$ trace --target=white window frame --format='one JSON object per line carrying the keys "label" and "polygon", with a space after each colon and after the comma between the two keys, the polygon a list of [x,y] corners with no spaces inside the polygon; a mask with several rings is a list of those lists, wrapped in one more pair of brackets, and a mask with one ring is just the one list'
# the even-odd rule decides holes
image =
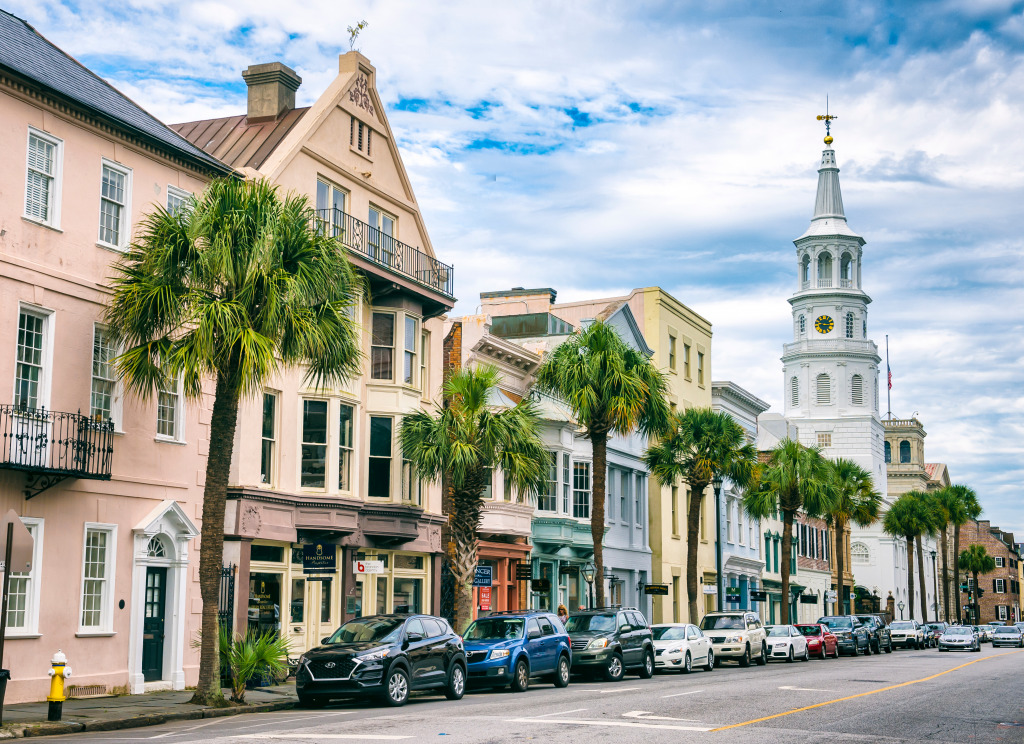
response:
{"label": "white window frame", "polygon": [[[405,312],[402,316],[402,373],[401,378],[402,384],[411,387],[418,388],[420,384],[419,378],[419,358],[421,353],[420,344],[420,335],[422,327],[420,318]],[[412,322],[412,349],[409,349],[409,322]],[[406,372],[407,358],[409,367],[409,380],[406,379]]]}
{"label": "white window frame", "polygon": [[[371,308],[371,314],[369,328],[371,354],[369,358],[370,369],[369,379],[371,384],[394,383],[398,379],[397,370],[398,362],[397,358],[399,349],[398,344],[400,333],[404,333],[404,320],[400,324],[401,315],[393,310]],[[393,321],[392,339],[390,345],[374,344],[374,319],[375,315],[389,315]],[[376,377],[374,371],[373,351],[378,348],[391,350],[390,377]]]}
{"label": "white window frame", "polygon": [[[101,158],[101,165],[97,236],[97,245],[120,252],[125,250],[130,241],[131,229],[131,217],[132,169],[115,162],[106,158]],[[104,168],[108,168],[122,174],[125,178],[125,200],[122,206],[122,216],[118,238],[118,243],[113,244],[102,239],[103,202],[105,199],[102,195],[102,181]]]}
{"label": "white window frame", "polygon": [[[23,217],[29,221],[60,230],[61,199],[62,187],[64,141],[34,127],[29,126],[26,139],[26,150],[25,195],[23,202]],[[55,147],[53,173],[48,176],[51,178],[49,198],[50,211],[47,220],[29,214],[27,209],[28,193],[28,178],[30,170],[35,170],[29,166],[29,147],[32,137],[36,137],[50,144]]]}
{"label": "white window frame", "polygon": [[14,366],[12,402],[16,400],[17,382],[18,348],[17,337],[21,314],[31,315],[43,321],[43,339],[40,378],[37,390],[37,409],[49,408],[52,376],[53,343],[54,331],[53,327],[54,311],[37,306],[21,303],[18,309],[18,318],[16,322],[15,341],[13,352],[14,356]]}
{"label": "white window frame", "polygon": [[995,593],[1000,594],[1006,594],[1006,580],[1002,578],[995,578]]}
{"label": "white window frame", "polygon": [[[335,482],[340,493],[356,494],[355,482],[358,468],[357,449],[356,444],[359,419],[359,409],[357,401],[341,398],[335,419],[338,423],[337,448],[337,458],[338,472]],[[351,436],[349,446],[342,445],[343,439],[341,435],[341,411],[343,407],[351,409]],[[348,489],[341,488],[341,452],[346,450],[349,454],[348,463]]]}
{"label": "white window frame", "polygon": [[[336,430],[332,423],[332,415],[333,407],[329,398],[312,396],[299,396],[297,432],[296,482],[301,491],[321,493],[335,491],[332,485],[332,475],[335,471],[332,465],[333,440],[332,433]],[[302,480],[303,458],[303,446],[319,446],[324,448],[324,486],[305,485]],[[307,441],[305,437],[305,405],[307,403],[325,403],[325,440],[321,442]]]}
{"label": "white window frame", "polygon": [[997,607],[998,619],[1003,620],[1008,620],[1008,607],[1005,605],[998,605]]}
{"label": "white window frame", "polygon": [[192,197],[192,193],[184,189],[169,184],[167,187],[167,197],[165,202],[167,211],[173,214],[177,211],[177,209],[171,210],[171,199],[174,198],[180,201],[182,205]]}
{"label": "white window frame", "polygon": [[[401,460],[400,442],[398,435],[400,420],[395,414],[387,413],[369,413],[366,445],[366,478],[365,489],[362,489],[366,499],[373,503],[382,503],[394,500],[396,493],[395,470],[395,460]],[[388,493],[383,496],[369,494],[369,464],[372,459],[388,460]],[[385,456],[372,454],[372,421],[376,418],[391,420],[390,445],[389,455]],[[401,495],[399,483],[399,496]]]}
{"label": "white window frame", "polygon": [[[591,462],[586,460],[572,460],[572,473],[573,477],[572,486],[572,516],[576,519],[590,520],[593,507],[593,466]],[[577,478],[576,474],[577,466],[586,470],[586,487],[581,489],[577,487]],[[577,505],[581,503],[581,499],[585,499],[586,505],[586,514],[582,516],[577,516],[577,512],[582,511]]]}
{"label": "white window frame", "polygon": [[[32,565],[28,576],[28,588],[26,593],[25,622],[24,626],[12,626],[9,622],[6,627],[5,638],[33,638],[40,637],[38,630],[44,531],[45,519],[32,517],[20,517],[23,524],[32,531],[33,539]],[[19,572],[12,572],[12,581]],[[11,615],[8,608],[8,617]]]}
{"label": "white window frame", "polygon": [[[109,378],[98,377],[94,374],[95,360],[96,335],[98,331],[109,331],[105,325],[98,323],[93,323],[93,340],[90,376],[90,418],[94,417],[92,404],[93,386],[96,380],[104,380],[112,382],[110,409],[110,418],[113,422],[115,431],[122,432],[122,404],[121,383],[113,367],[113,361],[109,362],[110,371],[113,376]],[[117,346],[113,346],[112,353],[116,356],[118,352]]]}
{"label": "white window frame", "polygon": [[[278,457],[280,434],[280,415],[281,395],[277,390],[265,389],[261,399],[260,414],[260,485],[267,487],[274,487],[278,480]],[[270,436],[266,434],[264,426],[265,422],[265,406],[267,397],[273,398],[274,402],[273,417]],[[266,469],[269,470],[269,478],[264,479],[263,450],[268,441],[270,445],[269,463]]]}
{"label": "white window frame", "polygon": [[[105,523],[86,522],[83,527],[83,540],[81,554],[82,563],[78,613],[78,630],[77,635],[82,636],[103,635],[101,636],[114,635],[113,626],[113,605],[116,586],[116,550],[118,525]],[[83,625],[84,601],[84,594],[86,578],[85,569],[85,553],[89,531],[102,531],[108,534],[106,550],[104,581],[104,593],[101,600],[101,621],[99,626],[87,626]]]}
{"label": "white window frame", "polygon": [[828,448],[832,447],[832,432],[818,432],[816,435],[816,446],[819,448]]}
{"label": "white window frame", "polygon": [[171,395],[171,391],[161,391],[158,387],[156,401],[157,407],[156,416],[157,432],[155,436],[155,441],[181,444],[185,444],[185,427],[183,382],[180,376],[175,380],[175,391],[172,392],[176,397],[174,409],[174,416],[175,430],[174,437],[159,433],[159,398],[162,392],[166,392]]}
{"label": "white window frame", "polygon": [[997,568],[1005,568],[1005,558],[1002,556],[995,556],[994,558],[995,564]]}
{"label": "white window frame", "polygon": [[421,320],[420,326],[419,381],[419,386],[421,393],[421,397],[424,401],[428,401],[430,397],[429,378],[429,354],[430,332],[423,329],[423,324]]}

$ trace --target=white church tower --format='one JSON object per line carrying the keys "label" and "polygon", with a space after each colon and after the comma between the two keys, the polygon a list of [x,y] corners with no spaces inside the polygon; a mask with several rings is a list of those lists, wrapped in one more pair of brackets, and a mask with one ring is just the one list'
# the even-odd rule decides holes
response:
{"label": "white church tower", "polygon": [[[879,413],[879,358],[877,346],[868,336],[867,308],[872,299],[862,289],[862,257],[865,240],[848,226],[844,211],[837,164],[829,131],[832,116],[825,116],[827,134],[820,164],[814,213],[808,230],[795,241],[799,284],[788,302],[792,305],[794,341],[783,346],[785,417],[797,427],[801,444],[818,447],[829,459],[841,457],[855,461],[871,473],[876,487],[885,497],[887,477],[884,459],[884,430]],[[889,590],[899,601],[898,587],[905,587],[905,547],[882,532],[880,522],[868,529],[853,527],[851,541],[867,548],[867,558],[861,549],[851,563],[857,585],[879,593],[883,609]]]}

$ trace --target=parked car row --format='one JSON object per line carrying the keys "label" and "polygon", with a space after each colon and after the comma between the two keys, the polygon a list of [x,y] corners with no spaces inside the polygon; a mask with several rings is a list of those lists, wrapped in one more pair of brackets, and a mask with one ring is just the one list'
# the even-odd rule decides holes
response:
{"label": "parked car row", "polygon": [[[438,689],[453,701],[462,698],[468,686],[505,687],[524,692],[535,681],[548,682],[559,688],[569,686],[572,674],[599,675],[610,682],[620,680],[628,672],[648,679],[657,671],[691,672],[697,666],[709,671],[729,659],[742,666],[765,665],[770,659],[791,662],[851,655],[891,653],[894,647],[980,650],[982,634],[973,627],[909,621],[886,622],[884,614],[823,616],[815,623],[764,625],[756,613],[745,611],[711,612],[698,625],[686,623],[649,624],[639,609],[615,607],[580,611],[563,623],[555,614],[538,610],[497,613],[475,620],[460,637],[443,618],[424,615],[378,615],[351,620],[298,659],[296,685],[300,706],[319,707],[336,698],[375,696],[394,706],[404,705],[412,691]],[[1012,625],[995,628],[992,644],[1024,646],[1021,627]]]}

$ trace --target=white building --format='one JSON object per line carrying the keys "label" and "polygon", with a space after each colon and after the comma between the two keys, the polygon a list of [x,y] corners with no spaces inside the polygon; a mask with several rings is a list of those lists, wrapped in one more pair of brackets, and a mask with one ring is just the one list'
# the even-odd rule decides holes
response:
{"label": "white building", "polygon": [[[821,159],[815,208],[809,229],[795,241],[798,266],[798,287],[789,300],[792,307],[794,341],[783,346],[785,418],[797,426],[801,443],[819,447],[827,458],[843,457],[858,462],[872,474],[876,486],[889,505],[884,450],[885,431],[879,414],[878,383],[880,357],[875,343],[868,337],[867,307],[871,300],[862,288],[862,258],[865,241],[848,226],[845,217],[834,150],[829,135]],[[853,562],[856,584],[885,598],[890,590],[897,601],[906,600],[906,553],[903,541],[884,534],[880,521],[868,528],[852,527],[853,540],[866,547],[872,558],[867,562]]]}

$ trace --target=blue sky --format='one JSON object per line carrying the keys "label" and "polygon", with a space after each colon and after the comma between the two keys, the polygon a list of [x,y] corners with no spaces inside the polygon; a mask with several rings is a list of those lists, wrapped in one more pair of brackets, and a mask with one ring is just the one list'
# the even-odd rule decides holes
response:
{"label": "blue sky", "polygon": [[890,334],[894,415],[918,414],[928,431],[926,458],[947,463],[954,480],[977,488],[989,519],[1024,538],[1021,484],[1024,480],[1024,263],[1021,234],[1024,139],[1018,135],[1024,101],[1024,3],[995,0],[910,2],[572,2],[339,2],[334,0],[218,2],[131,0],[121,4],[10,0],[4,5],[169,123],[239,112],[246,101],[240,71],[252,63],[283,60],[303,76],[299,105],[312,101],[336,74],[336,54],[347,49],[346,26],[369,20],[358,46],[378,68],[378,85],[440,259],[456,265],[458,312],[474,312],[479,292],[513,286],[553,286],[562,300],[621,294],[636,286],[661,285],[713,322],[713,378],[733,380],[782,409],[781,345],[791,339],[788,298],[797,278],[793,240],[806,229],[813,205],[826,93],[838,118],[833,131],[849,223],[866,238],[864,284],[871,298],[868,333],[882,346]]}

